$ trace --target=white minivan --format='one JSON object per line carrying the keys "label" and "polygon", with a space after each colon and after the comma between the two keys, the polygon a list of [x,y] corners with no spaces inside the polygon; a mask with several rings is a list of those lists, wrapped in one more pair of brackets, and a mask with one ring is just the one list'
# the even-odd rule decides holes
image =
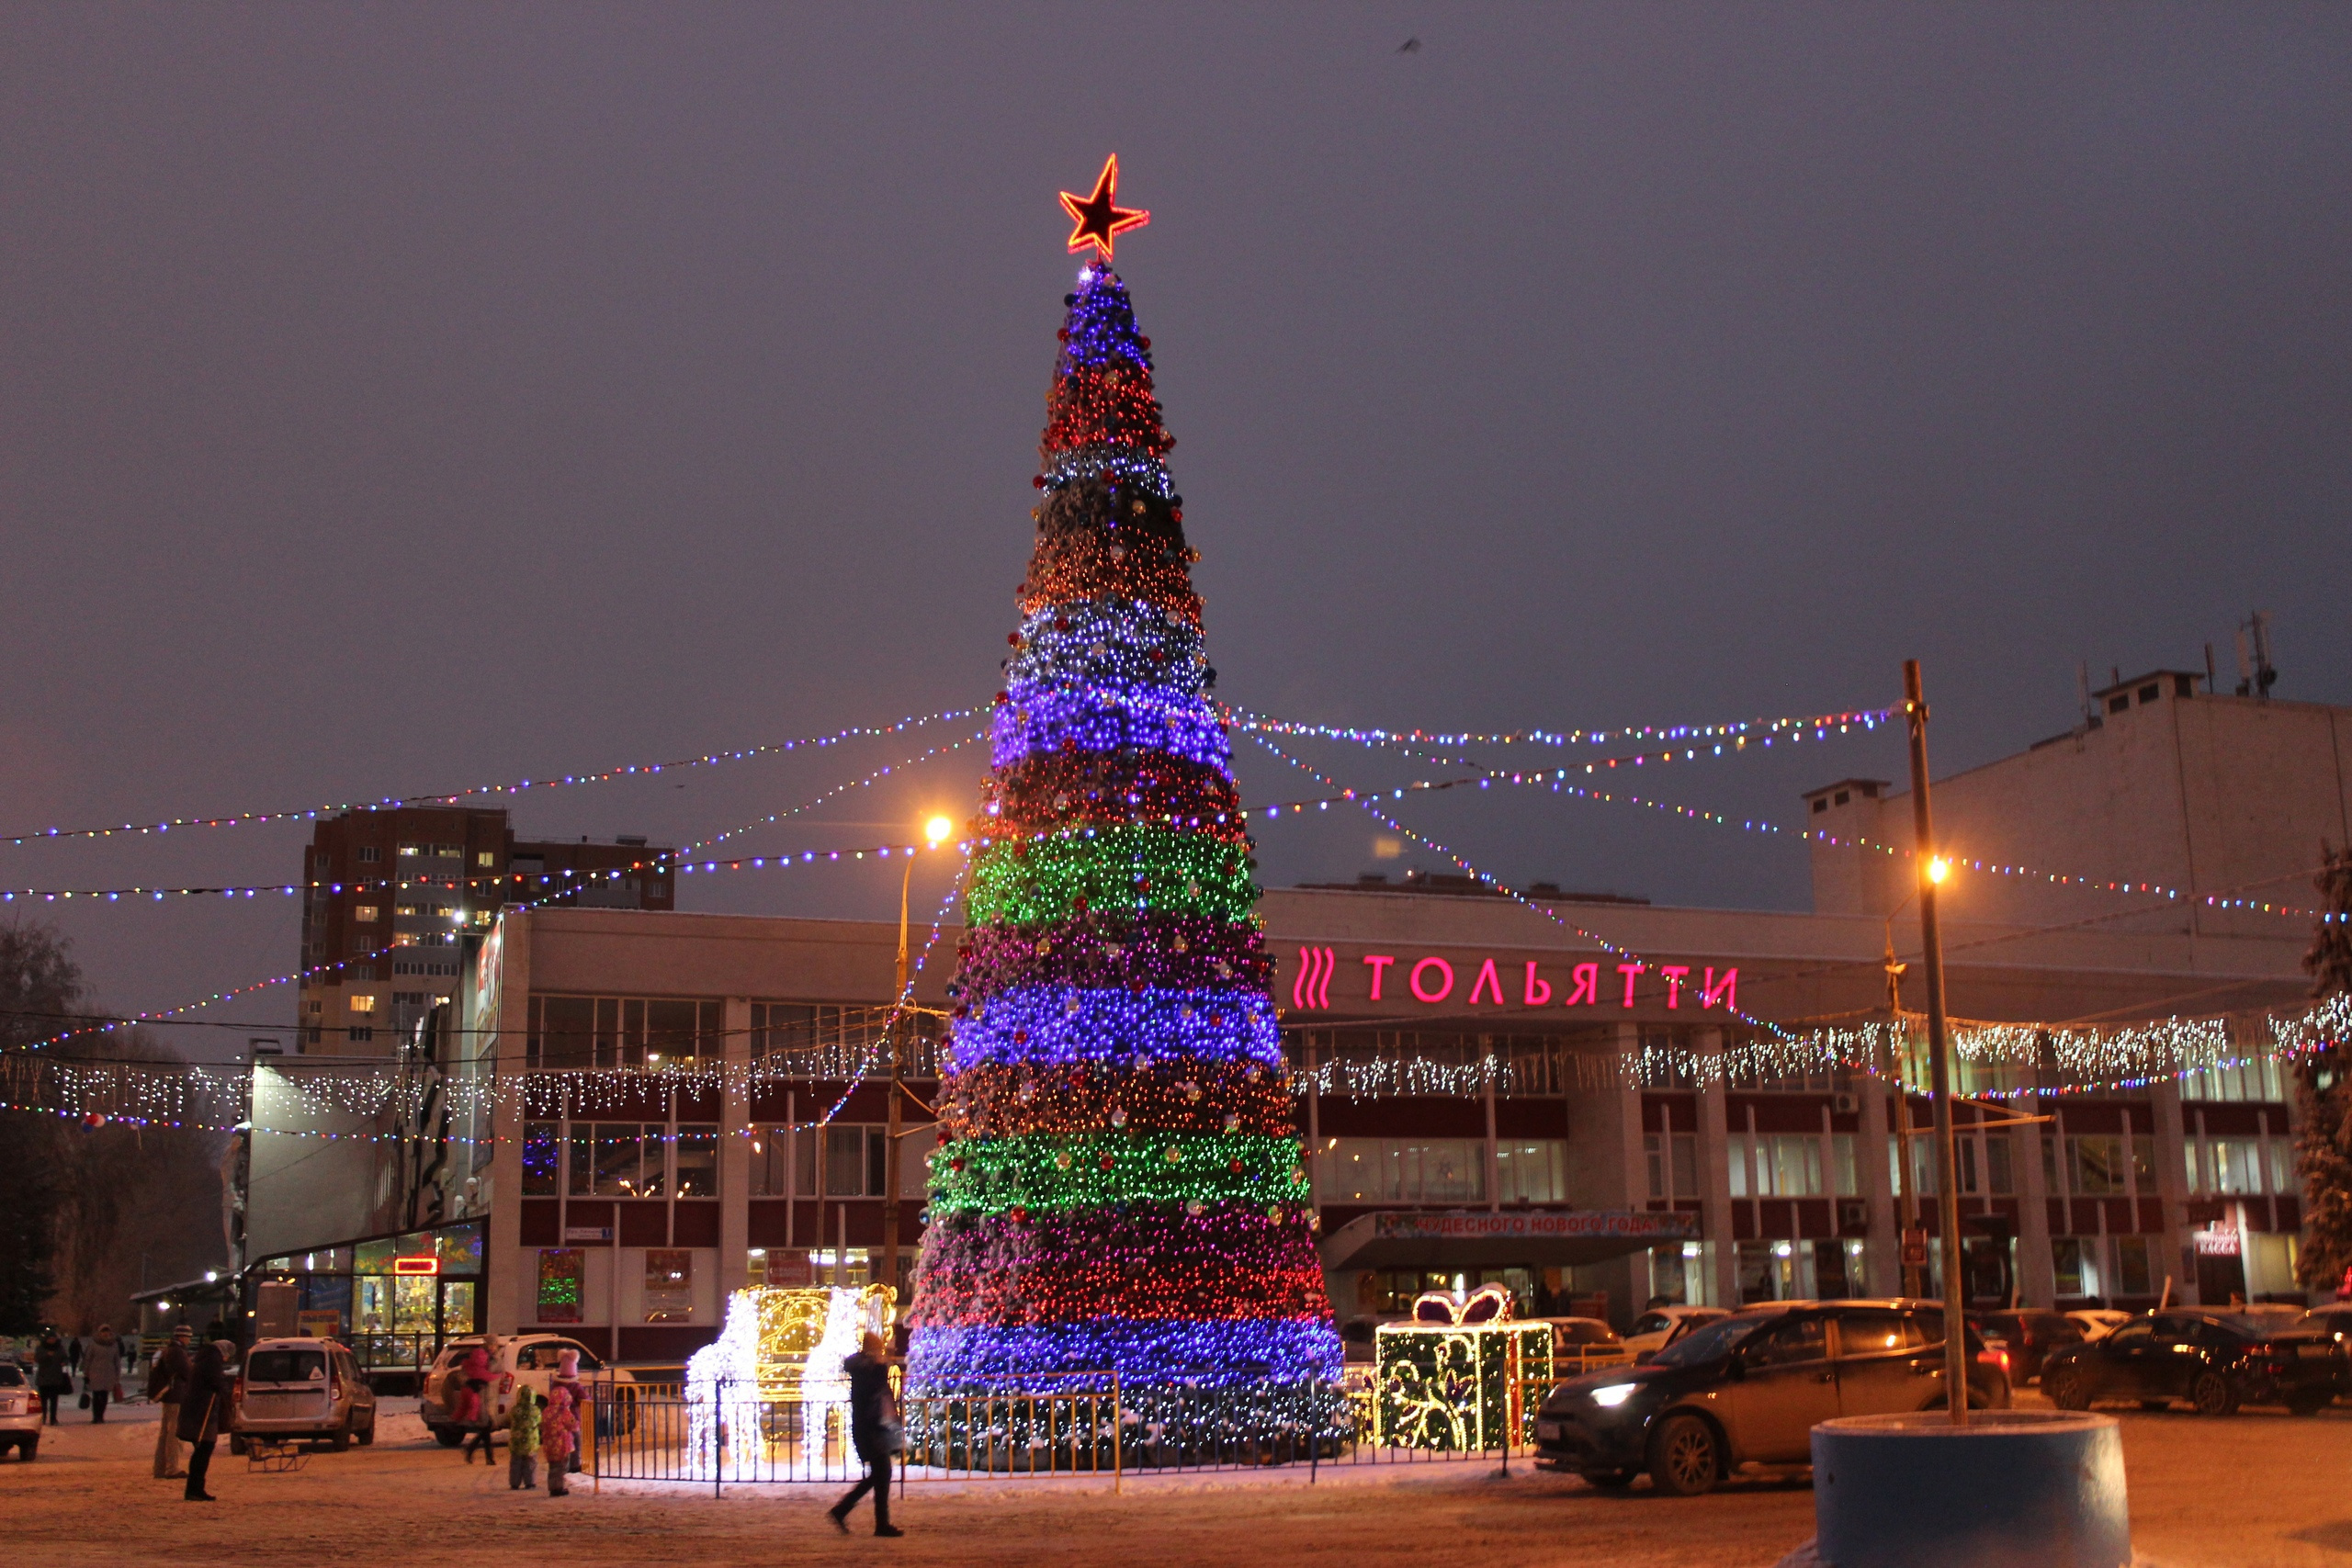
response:
{"label": "white minivan", "polygon": [[338,1342],[312,1337],[260,1339],[244,1355],[232,1392],[230,1451],[243,1453],[252,1441],[314,1440],[327,1442],[339,1451],[356,1441],[364,1446],[374,1442],[377,1416],[376,1395],[359,1371],[351,1351]]}
{"label": "white minivan", "polygon": [[[634,1383],[634,1377],[625,1369],[608,1366],[577,1341],[550,1332],[499,1337],[491,1360],[489,1384],[481,1395],[492,1429],[502,1429],[508,1425],[517,1388],[528,1386],[545,1397],[565,1350],[579,1352],[579,1375],[601,1401],[611,1385]],[[443,1447],[457,1447],[465,1440],[468,1429],[454,1424],[447,1394],[468,1355],[485,1342],[480,1335],[449,1341],[426,1374],[420,1400],[420,1416]]]}

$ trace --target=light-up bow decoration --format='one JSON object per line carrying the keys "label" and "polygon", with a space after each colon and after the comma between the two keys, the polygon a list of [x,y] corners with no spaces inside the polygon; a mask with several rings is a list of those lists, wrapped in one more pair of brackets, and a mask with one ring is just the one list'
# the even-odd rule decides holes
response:
{"label": "light-up bow decoration", "polygon": [[1416,1298],[1412,1321],[1423,1325],[1467,1326],[1505,1321],[1512,1316],[1512,1298],[1508,1287],[1498,1282],[1489,1282],[1459,1302],[1448,1292],[1429,1292]]}

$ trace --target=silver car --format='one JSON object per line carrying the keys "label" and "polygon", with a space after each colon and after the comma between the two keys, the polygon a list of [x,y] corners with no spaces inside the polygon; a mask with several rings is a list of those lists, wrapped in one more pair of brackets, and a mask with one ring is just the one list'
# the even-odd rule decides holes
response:
{"label": "silver car", "polygon": [[247,1352],[234,1387],[230,1438],[232,1453],[244,1453],[253,1441],[320,1440],[341,1451],[356,1440],[363,1446],[373,1444],[378,1403],[348,1348],[332,1340],[303,1337],[260,1340]]}

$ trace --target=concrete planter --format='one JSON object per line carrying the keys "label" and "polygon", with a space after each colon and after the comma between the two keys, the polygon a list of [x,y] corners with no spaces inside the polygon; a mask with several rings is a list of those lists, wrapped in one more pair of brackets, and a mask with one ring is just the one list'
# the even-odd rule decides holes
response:
{"label": "concrete planter", "polygon": [[1814,1427],[1811,1440],[1815,1494],[1818,1562],[1826,1568],[2120,1568],[2132,1562],[2124,1468],[2118,1423],[2111,1417],[2081,1413],[2007,1410],[1970,1412],[1968,1427],[1954,1429],[1944,1412],[1838,1418]]}

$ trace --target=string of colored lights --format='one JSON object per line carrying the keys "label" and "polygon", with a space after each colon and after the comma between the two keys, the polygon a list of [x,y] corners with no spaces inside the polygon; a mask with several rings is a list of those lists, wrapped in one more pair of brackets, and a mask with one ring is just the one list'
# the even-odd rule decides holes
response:
{"label": "string of colored lights", "polygon": [[1833,726],[1841,734],[1854,725],[1869,730],[1889,722],[1898,708],[1883,707],[1702,725],[1636,726],[1562,731],[1533,729],[1498,732],[1406,730],[1326,725],[1309,721],[1282,719],[1238,708],[1231,710],[1231,727],[1254,734],[1262,733],[1348,741],[1369,746],[1423,745],[1544,745],[1556,748],[1580,744],[1602,744],[1626,739],[1713,742],[1729,739],[1738,746],[1752,737],[1767,741],[1785,734],[1796,741],[1806,729],[1815,731],[1816,739],[1826,739]]}
{"label": "string of colored lights", "polygon": [[903,718],[889,725],[849,727],[829,734],[742,747],[684,759],[615,765],[589,772],[475,785],[452,791],[317,805],[311,807],[171,818],[160,821],[70,829],[55,827],[0,837],[0,844],[21,845],[40,841],[158,834],[175,829],[223,828],[317,818],[346,812],[447,804],[484,795],[518,795],[531,791],[606,783],[628,778],[722,764],[900,733],[913,728],[975,716],[980,709],[963,708]]}

